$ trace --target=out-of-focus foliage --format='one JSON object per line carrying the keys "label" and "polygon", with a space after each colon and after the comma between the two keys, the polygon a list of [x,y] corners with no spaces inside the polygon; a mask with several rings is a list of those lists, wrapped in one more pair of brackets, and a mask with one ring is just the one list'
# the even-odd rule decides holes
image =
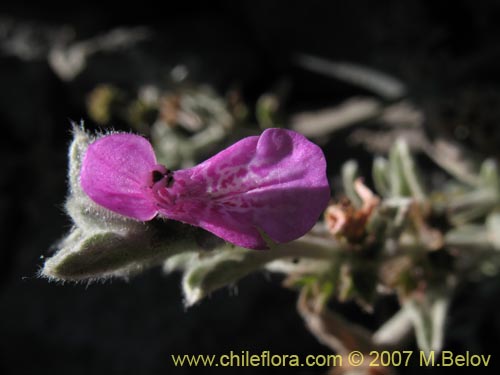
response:
{"label": "out-of-focus foliage", "polygon": [[[180,81],[168,89],[148,86],[131,95],[112,85],[100,85],[89,94],[87,103],[90,118],[107,128],[117,119],[151,138],[160,162],[172,168],[188,167],[221,149],[230,141],[272,126],[288,126],[322,143],[335,136],[338,131],[352,128],[347,142],[363,146],[373,154],[371,174],[363,175],[356,160],[346,160],[336,179],[342,187],[315,228],[301,239],[280,246],[270,243],[271,251],[258,252],[227,245],[202,231],[180,224],[156,221],[146,224],[126,220],[95,205],[82,193],[78,179],[81,157],[91,138],[84,130],[75,127],[73,143],[70,150],[70,193],[65,207],[74,222],[73,230],[59,245],[59,251],[46,262],[42,275],[59,280],[92,280],[116,276],[127,277],[154,265],[163,264],[164,272],[183,272],[182,287],[187,305],[192,305],[218,289],[235,284],[242,277],[261,270],[285,274],[284,286],[300,291],[299,310],[312,333],[334,350],[343,353],[353,349],[402,348],[413,328],[418,345],[423,351],[441,350],[448,305],[457,285],[466,281],[496,274],[500,269],[500,177],[497,164],[491,159],[480,161],[463,146],[445,138],[428,139],[423,128],[425,114],[407,96],[404,85],[389,76],[348,64],[328,65],[308,57],[299,61],[307,67],[362,86],[375,95],[354,98],[331,108],[285,116],[281,93],[265,93],[255,104],[254,114],[236,90],[223,97],[207,86],[186,84],[181,70],[177,72]],[[389,294],[397,295],[401,309],[389,321],[374,332],[356,326],[329,309],[331,301],[356,301],[365,311],[373,311],[377,298]],[[419,164],[434,162],[432,172],[423,174]],[[377,128],[366,126],[372,123],[383,124]]]}

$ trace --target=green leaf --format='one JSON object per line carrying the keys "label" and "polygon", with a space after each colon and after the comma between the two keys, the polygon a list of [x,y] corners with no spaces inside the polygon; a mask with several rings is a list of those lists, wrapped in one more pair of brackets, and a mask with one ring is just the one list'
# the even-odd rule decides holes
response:
{"label": "green leaf", "polygon": [[84,130],[83,121],[79,126],[75,123],[72,123],[73,140],[69,148],[68,158],[69,156],[68,176],[70,186],[70,194],[80,194],[82,191],[80,184],[80,173],[84,155],[89,145],[94,139]]}
{"label": "green leaf", "polygon": [[449,219],[454,225],[458,226],[486,216],[498,203],[498,197],[497,192],[492,189],[487,187],[481,188],[454,196],[449,197],[449,201],[446,203]]}
{"label": "green leaf", "polygon": [[257,121],[261,129],[265,129],[275,127],[279,127],[280,123],[279,116],[280,101],[278,96],[272,93],[268,93],[260,96],[257,101],[256,105],[255,114]]}
{"label": "green leaf", "polygon": [[428,292],[425,294],[408,300],[403,304],[403,308],[408,312],[409,316],[412,321],[419,349],[427,353],[433,351],[440,352],[443,346],[445,322],[447,310],[449,303],[449,298],[445,292]]}
{"label": "green leaf", "polygon": [[384,197],[388,197],[390,192],[389,171],[389,165],[387,159],[380,157],[376,157],[373,163],[372,170],[372,174],[373,180],[377,193]]}
{"label": "green leaf", "polygon": [[493,212],[487,217],[486,222],[486,227],[487,229],[489,241],[495,250],[500,250],[500,212]]}
{"label": "green leaf", "polygon": [[407,143],[403,139],[398,139],[390,150],[389,157],[389,177],[391,189],[391,195],[394,197],[412,197],[419,201],[425,200],[425,194],[418,174],[417,167],[409,150]]}
{"label": "green leaf", "polygon": [[405,185],[407,186],[412,197],[413,197],[419,201],[423,201],[425,198],[425,194],[418,171],[417,165],[416,165],[412,155],[411,154],[407,143],[404,140],[400,139],[396,142],[395,146],[397,149],[402,173],[405,181]]}
{"label": "green leaf", "polygon": [[342,180],[344,191],[346,195],[355,207],[359,208],[363,205],[361,199],[356,192],[354,183],[358,175],[358,166],[357,162],[353,160],[350,160],[343,164],[342,169]]}
{"label": "green leaf", "polygon": [[[265,250],[261,251],[245,249],[231,245],[222,246],[209,253],[202,253],[191,261],[181,262],[180,268],[184,267],[183,289],[187,306],[197,302],[212,292],[224,286],[231,285],[251,273],[269,265],[274,264],[269,270],[276,272],[282,272],[307,271],[311,269],[317,272],[323,272],[325,267],[330,265],[338,255],[338,249],[332,243],[325,244],[321,241],[314,240],[311,236],[307,235],[299,239],[285,244],[275,245],[272,250]],[[298,267],[277,266],[276,261],[290,259],[299,260]]]}
{"label": "green leaf", "polygon": [[268,262],[274,258],[273,252],[267,251],[258,251],[239,248],[233,248],[229,245],[225,249],[221,250],[209,257],[200,260],[185,272],[182,284],[186,303],[189,306],[194,304],[212,292],[222,287],[233,284],[240,279],[261,268]]}
{"label": "green leaf", "polygon": [[445,245],[448,246],[462,248],[473,248],[479,250],[486,250],[491,249],[491,243],[488,238],[489,234],[488,230],[483,225],[471,224],[467,224],[448,231],[445,236]]}
{"label": "green leaf", "polygon": [[496,192],[497,195],[500,194],[500,178],[497,164],[493,159],[488,159],[483,162],[481,166],[479,175],[481,183],[484,187],[490,188],[492,191]]}
{"label": "green leaf", "polygon": [[58,252],[46,261],[41,273],[41,275],[52,279],[73,281],[90,280],[113,277],[127,277],[164,262],[166,258],[189,251],[199,250],[199,246],[195,232],[199,229],[179,223],[170,222],[161,224],[149,225],[143,224],[146,230],[138,231],[130,231],[122,233],[108,231],[86,232],[79,228],[74,228],[67,238],[60,243]]}

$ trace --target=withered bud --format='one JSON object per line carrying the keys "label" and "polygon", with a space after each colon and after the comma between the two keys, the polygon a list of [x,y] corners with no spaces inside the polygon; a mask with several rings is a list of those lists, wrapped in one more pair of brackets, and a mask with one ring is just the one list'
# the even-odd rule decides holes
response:
{"label": "withered bud", "polygon": [[361,199],[362,203],[362,207],[358,209],[354,207],[352,203],[347,199],[342,200],[338,203],[330,205],[325,212],[325,221],[328,229],[331,234],[337,237],[344,237],[348,242],[357,243],[363,240],[366,233],[366,225],[374,209],[379,205],[380,201],[379,197],[374,194],[363,182],[361,178],[357,178],[354,183],[354,187],[356,192]]}

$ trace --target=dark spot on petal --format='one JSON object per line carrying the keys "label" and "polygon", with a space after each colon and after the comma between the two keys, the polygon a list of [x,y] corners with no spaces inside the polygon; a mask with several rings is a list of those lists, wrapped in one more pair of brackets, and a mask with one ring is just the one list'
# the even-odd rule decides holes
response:
{"label": "dark spot on petal", "polygon": [[153,179],[153,183],[156,183],[161,180],[164,176],[164,174],[159,171],[155,170],[152,174]]}
{"label": "dark spot on petal", "polygon": [[174,181],[173,173],[169,171],[166,176],[167,180],[166,186],[169,187],[171,187],[173,185]]}

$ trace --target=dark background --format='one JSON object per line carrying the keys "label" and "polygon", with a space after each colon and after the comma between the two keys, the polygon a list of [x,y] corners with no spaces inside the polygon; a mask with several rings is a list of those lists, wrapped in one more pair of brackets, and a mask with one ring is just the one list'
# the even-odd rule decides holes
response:
{"label": "dark background", "polygon": [[[500,2],[464,0],[451,2],[433,1],[230,1],[163,3],[162,9],[154,2],[120,3],[109,9],[86,2],[72,2],[57,8],[46,2],[33,8],[17,2],[3,2],[0,8],[2,48],[0,52],[0,181],[1,185],[0,320],[0,373],[5,374],[99,374],[103,373],[138,374],[219,373],[213,369],[172,368],[171,353],[218,354],[243,350],[301,354],[330,353],[308,333],[295,310],[296,294],[279,287],[280,277],[258,274],[241,281],[236,294],[224,289],[190,310],[183,309],[179,275],[164,276],[157,268],[127,282],[121,280],[88,286],[51,283],[35,277],[53,243],[71,227],[62,210],[66,189],[66,150],[70,139],[69,120],[87,119],[84,97],[97,83],[110,82],[132,89],[143,83],[161,80],[169,69],[179,63],[187,64],[194,80],[210,83],[222,92],[232,85],[240,86],[249,104],[285,76],[294,83],[288,104],[290,111],[335,104],[363,90],[300,69],[291,61],[295,53],[307,53],[334,60],[350,61],[376,68],[396,76],[408,85],[412,99],[424,108],[448,114],[443,121],[426,123],[428,134],[452,134],[465,94],[472,92],[478,98],[471,114],[460,123],[469,128],[471,136],[462,141],[483,155],[498,155],[500,92]],[[31,31],[41,47],[46,44],[45,31],[68,25],[75,29],[76,39],[85,39],[119,26],[148,26],[153,33],[150,40],[126,50],[94,55],[81,75],[65,83],[50,68],[42,52],[35,58],[21,58],[5,51],[5,44],[15,33],[4,31],[7,24]],[[446,337],[446,349],[493,354],[494,365],[499,361],[500,319],[495,304],[500,294],[500,281],[494,278],[465,286],[457,293],[451,308]],[[341,138],[326,146],[338,164],[357,153],[343,146]],[[378,317],[364,314],[349,304],[343,311],[369,327],[379,325]],[[258,373],[323,373],[325,369],[258,369]],[[237,369],[245,373],[256,373],[251,369]],[[477,370],[494,373],[494,368]]]}

